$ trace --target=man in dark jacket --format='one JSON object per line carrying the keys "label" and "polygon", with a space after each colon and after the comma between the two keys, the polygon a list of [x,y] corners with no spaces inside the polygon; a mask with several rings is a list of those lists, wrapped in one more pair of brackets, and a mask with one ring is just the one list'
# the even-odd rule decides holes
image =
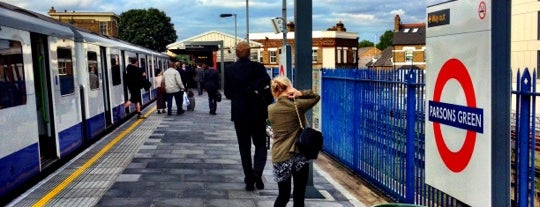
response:
{"label": "man in dark jacket", "polygon": [[219,75],[216,69],[212,68],[208,68],[208,64],[204,63],[203,64],[202,66],[204,70],[204,77],[203,81],[205,85],[205,89],[207,90],[208,95],[209,109],[210,109],[209,113],[213,115],[216,115],[217,105],[216,95],[218,91],[219,85]]}
{"label": "man in dark jacket", "polygon": [[[225,69],[225,88],[224,93],[227,98],[231,99],[231,118],[234,123],[245,177],[244,180],[246,190],[250,191],[257,187],[257,189],[264,189],[264,184],[262,180],[262,173],[267,160],[266,137],[266,119],[268,116],[267,110],[268,102],[263,100],[259,95],[264,90],[269,91],[270,78],[266,72],[265,68],[261,63],[249,61],[250,49],[249,43],[241,42],[236,47],[236,54],[239,60]],[[252,164],[251,153],[251,148],[252,140],[255,147],[255,152]]]}
{"label": "man in dark jacket", "polygon": [[130,98],[124,105],[125,108],[129,107],[132,103],[136,103],[136,109],[139,118],[144,118],[141,113],[141,88],[143,88],[146,75],[145,71],[141,68],[138,67],[138,60],[136,57],[132,57],[129,59],[130,63],[126,68],[125,72],[125,76],[126,80],[125,81],[130,94]]}

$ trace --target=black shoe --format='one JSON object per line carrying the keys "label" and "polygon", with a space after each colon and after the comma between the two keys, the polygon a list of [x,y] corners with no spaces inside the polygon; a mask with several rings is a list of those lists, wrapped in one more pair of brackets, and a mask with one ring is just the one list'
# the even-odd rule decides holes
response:
{"label": "black shoe", "polygon": [[185,110],[180,110],[182,111],[178,111],[177,114],[178,115],[184,114],[185,112]]}
{"label": "black shoe", "polygon": [[257,180],[256,178],[255,187],[259,190],[260,190],[264,189],[265,185],[264,187],[264,181],[263,183],[262,178],[258,178]]}
{"label": "black shoe", "polygon": [[255,189],[254,184],[253,183],[249,183],[245,185],[245,190],[248,191],[254,191]]}
{"label": "black shoe", "polygon": [[161,111],[159,110],[156,111],[158,112],[156,113],[161,114]]}

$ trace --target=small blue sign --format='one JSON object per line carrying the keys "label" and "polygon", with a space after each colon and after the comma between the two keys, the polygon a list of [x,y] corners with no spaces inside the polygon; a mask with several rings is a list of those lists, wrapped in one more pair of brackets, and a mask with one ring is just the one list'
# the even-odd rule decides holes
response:
{"label": "small blue sign", "polygon": [[469,130],[480,133],[483,133],[484,126],[483,113],[483,109],[479,108],[475,108],[452,104],[446,103],[441,102],[429,101],[428,106],[428,120],[434,122],[462,129]]}

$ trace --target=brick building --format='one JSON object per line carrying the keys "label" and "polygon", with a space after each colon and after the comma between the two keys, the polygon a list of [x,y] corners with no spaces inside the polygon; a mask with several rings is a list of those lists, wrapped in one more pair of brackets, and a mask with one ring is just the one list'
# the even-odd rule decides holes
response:
{"label": "brick building", "polygon": [[426,27],[425,23],[418,23],[402,24],[399,15],[396,15],[394,19],[394,26],[393,49],[393,62],[394,68],[412,68],[410,67],[426,69],[426,58],[425,54],[426,44]]}
{"label": "brick building", "polygon": [[[358,33],[347,32],[343,22],[339,22],[334,26],[324,31],[312,31],[312,57],[313,69],[328,68],[352,68],[357,67],[358,61]],[[260,54],[259,61],[263,63],[266,67],[279,67],[279,55],[283,42],[283,34],[267,33],[250,33],[250,40],[260,43],[263,45],[260,49]],[[287,26],[288,31],[287,36],[287,44],[291,45],[292,55],[292,60],[294,60],[295,49],[294,38],[294,23],[289,22]]]}
{"label": "brick building", "polygon": [[115,13],[111,12],[74,12],[76,11],[69,12],[65,10],[62,12],[57,12],[52,6],[48,13],[49,16],[53,18],[73,25],[79,28],[83,28],[99,34],[101,34],[113,37],[118,37],[118,25],[119,17]]}

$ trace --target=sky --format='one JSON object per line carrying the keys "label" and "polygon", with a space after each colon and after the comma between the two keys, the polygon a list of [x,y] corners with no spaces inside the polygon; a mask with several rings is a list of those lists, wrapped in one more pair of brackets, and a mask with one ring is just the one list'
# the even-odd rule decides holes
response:
{"label": "sky", "polygon": [[[235,27],[234,17],[220,18],[220,14],[228,13],[237,15],[237,34],[239,38],[246,38],[246,2],[248,2],[249,22],[249,33],[273,32],[271,18],[282,17],[283,2],[286,2],[287,21],[294,21],[294,0],[169,0],[40,0],[0,0],[16,6],[46,15],[50,8],[54,7],[57,11],[94,12],[113,12],[118,15],[131,9],[142,9],[155,8],[162,11],[169,17],[174,25],[179,41],[210,31],[217,31],[234,35]],[[340,21],[344,24],[348,32],[358,33],[359,41],[368,40],[375,43],[379,43],[379,38],[386,30],[393,30],[394,16],[399,14],[403,23],[413,23],[426,22],[426,1],[422,0],[312,0],[313,31],[323,31],[334,26]]]}

